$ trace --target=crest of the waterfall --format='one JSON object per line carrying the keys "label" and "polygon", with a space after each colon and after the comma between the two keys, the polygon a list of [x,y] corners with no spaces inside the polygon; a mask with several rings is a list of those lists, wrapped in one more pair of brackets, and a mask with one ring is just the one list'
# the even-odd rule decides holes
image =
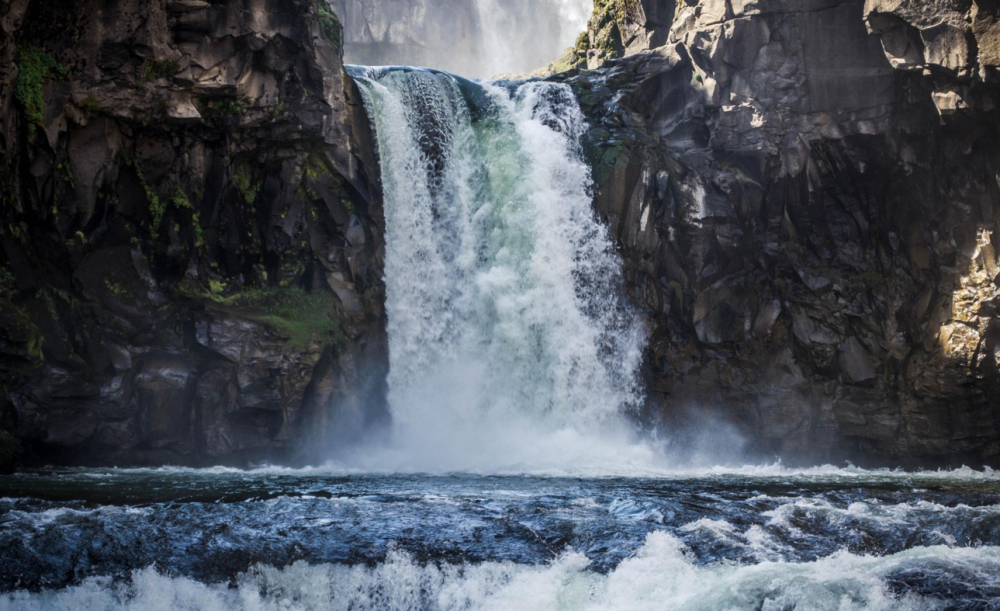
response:
{"label": "crest of the waterfall", "polygon": [[[638,372],[645,339],[645,327],[623,294],[620,266],[606,228],[595,218],[591,205],[591,180],[578,143],[587,126],[571,90],[565,85],[543,82],[480,84],[438,71],[406,68],[350,69],[362,87],[377,139],[386,212],[386,279],[390,363],[389,386],[394,429],[389,451],[396,462],[378,467],[426,470],[557,468],[565,461],[598,461],[622,457],[629,429],[620,415],[642,401]],[[604,443],[607,457],[597,448]]]}

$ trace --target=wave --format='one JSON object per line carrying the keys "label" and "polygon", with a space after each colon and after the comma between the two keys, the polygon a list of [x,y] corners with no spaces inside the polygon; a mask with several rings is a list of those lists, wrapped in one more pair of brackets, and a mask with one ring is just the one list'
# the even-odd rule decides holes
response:
{"label": "wave", "polygon": [[[565,477],[591,479],[624,478],[635,479],[749,481],[787,480],[825,483],[848,482],[861,484],[878,483],[921,485],[950,484],[989,484],[1000,482],[1000,472],[989,467],[979,470],[968,467],[935,470],[867,469],[849,465],[843,466],[825,465],[810,467],[787,467],[780,462],[734,466],[718,465],[703,467],[674,467],[660,466],[639,460],[649,456],[637,456],[635,461],[594,460],[577,464],[574,468],[542,465],[515,465],[508,469],[422,470],[398,466],[391,468],[359,467],[353,462],[332,461],[305,467],[291,467],[264,463],[246,468],[222,466],[199,468],[165,466],[161,467],[93,469],[71,468],[57,470],[65,477],[104,478],[144,476],[183,476],[196,477],[221,476],[242,477],[285,476],[293,477],[418,476],[438,477],[493,476],[553,478]],[[30,477],[38,472],[19,475]]]}
{"label": "wave", "polygon": [[[925,610],[945,607],[960,601],[964,608],[991,608],[1000,592],[1000,547],[967,548],[925,547],[881,557],[840,552],[813,562],[793,563],[766,560],[757,564],[723,563],[699,567],[681,542],[665,532],[651,533],[640,550],[606,575],[589,570],[586,556],[570,552],[545,565],[520,565],[508,562],[454,565],[421,564],[403,551],[392,551],[384,562],[374,566],[310,565],[301,561],[284,568],[258,566],[229,583],[205,584],[190,579],[167,575],[152,567],[134,571],[128,579],[91,578],[76,586],[34,593],[22,591],[0,595],[0,611],[38,611],[56,609],[86,609],[96,611],[218,610],[279,611],[345,610],[416,611],[500,610],[505,609],[602,611],[660,609],[686,611],[726,609],[730,611],[794,609],[798,611]],[[926,593],[934,590],[949,593],[948,602]]]}

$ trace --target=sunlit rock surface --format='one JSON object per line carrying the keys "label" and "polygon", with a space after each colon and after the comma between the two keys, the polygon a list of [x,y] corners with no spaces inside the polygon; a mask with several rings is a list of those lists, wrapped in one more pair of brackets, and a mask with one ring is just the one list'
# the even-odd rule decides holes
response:
{"label": "sunlit rock surface", "polygon": [[620,240],[635,298],[646,304],[654,331],[647,355],[650,411],[675,427],[725,419],[736,422],[758,449],[783,455],[995,462],[1000,453],[999,322],[996,317],[998,261],[994,237],[1000,211],[995,59],[996,9],[992,2],[736,1],[652,2],[599,3],[610,19],[592,19],[586,56],[592,71],[561,76],[575,87],[593,123],[587,146],[599,188],[595,204]]}
{"label": "sunlit rock surface", "polygon": [[[57,2],[14,0],[0,3],[0,198],[0,469],[17,459],[110,462],[213,462],[307,449],[310,432],[330,444],[384,413],[386,359],[383,284],[384,229],[374,153],[357,92],[343,74],[339,47],[370,50],[399,39],[453,51],[484,41],[511,48],[510,27],[482,30],[481,4],[449,4],[454,25],[444,29],[394,4],[334,3],[347,25],[314,2]],[[572,85],[592,125],[584,146],[596,182],[595,207],[617,238],[633,300],[644,306],[651,330],[645,372],[649,417],[675,432],[734,423],[757,452],[812,459],[992,463],[1000,460],[997,295],[998,152],[997,7],[984,0],[919,2],[863,0],[599,0],[588,27],[559,65],[582,67],[553,78]],[[413,52],[389,63],[428,63],[444,56]],[[552,24],[536,20],[525,32],[545,42]]]}

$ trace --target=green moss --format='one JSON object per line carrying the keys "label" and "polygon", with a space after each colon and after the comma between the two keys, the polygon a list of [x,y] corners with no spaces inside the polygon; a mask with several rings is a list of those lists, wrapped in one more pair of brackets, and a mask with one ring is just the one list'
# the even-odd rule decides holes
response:
{"label": "green moss", "polygon": [[251,181],[243,172],[237,172],[234,176],[234,182],[247,204],[254,205],[261,188],[261,183],[251,183]]}
{"label": "green moss", "polygon": [[195,236],[195,248],[205,247],[204,230],[201,224],[200,214],[195,212],[192,216],[192,223]]}
{"label": "green moss", "polygon": [[324,37],[335,50],[340,51],[343,47],[343,27],[336,15],[329,6],[326,0],[318,0],[318,14],[321,30]]}
{"label": "green moss", "polygon": [[119,300],[127,296],[128,292],[124,286],[113,280],[109,279],[105,279],[105,287],[109,293]]}
{"label": "green moss", "polygon": [[194,207],[185,192],[179,187],[177,187],[170,201],[177,210],[187,210],[191,212],[191,221],[195,239],[195,247],[199,248],[205,245],[204,236],[204,230],[201,224],[200,214],[194,211]]}
{"label": "green moss", "polygon": [[15,97],[21,105],[27,117],[29,132],[34,132],[37,127],[44,127],[44,108],[43,86],[49,79],[65,77],[67,73],[66,69],[45,52],[31,45],[23,45],[19,51],[18,67],[19,72],[15,88]]}
{"label": "green moss", "polygon": [[170,60],[150,60],[146,62],[144,69],[144,80],[148,82],[157,80],[161,78],[170,77],[177,73],[180,69],[178,62]]}
{"label": "green moss", "polygon": [[581,38],[577,42],[578,52],[585,56],[590,49],[597,49],[599,59],[610,59],[622,57],[625,51],[621,30],[642,9],[638,0],[594,0],[594,11],[588,25],[588,31],[594,35],[585,41]]}
{"label": "green moss", "polygon": [[6,265],[0,266],[0,297],[7,298],[13,295],[16,291],[16,282],[13,274]]}
{"label": "green moss", "polygon": [[218,305],[260,321],[285,339],[292,350],[305,350],[314,342],[322,344],[338,344],[345,340],[338,321],[336,305],[332,296],[321,292],[310,293],[298,287],[264,287],[244,289],[228,296],[224,295],[226,288],[224,283],[210,280],[210,292],[199,292],[188,287],[185,292],[190,296],[208,300]]}
{"label": "green moss", "polygon": [[565,72],[579,67],[585,65],[587,52],[589,45],[589,35],[585,32],[579,37],[575,46],[568,48],[550,65],[549,70],[554,74]]}
{"label": "green moss", "polygon": [[220,297],[224,294],[226,290],[226,286],[223,282],[210,279],[209,282],[209,286],[210,292],[213,298],[217,296]]}
{"label": "green moss", "polygon": [[171,199],[171,201],[177,209],[193,209],[189,199],[184,191],[178,187]]}
{"label": "green moss", "polygon": [[101,108],[94,94],[88,94],[82,102],[80,108],[89,114],[97,113]]}
{"label": "green moss", "polygon": [[166,204],[161,201],[151,186],[146,183],[143,174],[139,165],[135,160],[128,158],[125,162],[134,169],[142,187],[147,197],[150,211],[153,217],[152,227],[150,233],[154,241],[158,239],[159,229],[166,211]]}
{"label": "green moss", "polygon": [[308,293],[298,288],[280,288],[255,297],[268,313],[261,318],[267,324],[287,338],[290,347],[294,349],[303,349],[313,342],[338,344],[344,340],[336,314],[334,301],[330,295],[319,293]]}
{"label": "green moss", "polygon": [[58,177],[64,182],[68,184],[71,188],[75,188],[75,180],[71,165],[68,158],[65,153],[60,156],[60,163],[58,163],[56,168]]}
{"label": "green moss", "polygon": [[208,121],[216,121],[230,117],[240,116],[246,113],[247,109],[254,104],[252,100],[246,97],[239,97],[231,99],[204,101],[200,102],[200,112],[204,119]]}

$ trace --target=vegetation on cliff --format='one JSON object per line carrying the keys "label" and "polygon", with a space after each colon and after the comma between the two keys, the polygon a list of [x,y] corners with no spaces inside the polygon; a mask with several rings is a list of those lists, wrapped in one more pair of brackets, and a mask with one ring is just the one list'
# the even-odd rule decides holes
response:
{"label": "vegetation on cliff", "polygon": [[19,47],[18,70],[18,77],[16,82],[15,95],[25,114],[29,132],[34,132],[37,127],[44,127],[45,104],[43,94],[43,86],[46,81],[55,78],[65,77],[68,71],[47,53],[39,48],[29,44]]}
{"label": "vegetation on cliff", "polygon": [[[279,9],[247,12],[241,2],[194,3],[183,10],[193,21],[174,19],[176,4],[149,3],[147,17],[104,22],[102,16],[121,8],[116,0],[96,6],[89,0],[67,4],[54,21],[51,6],[34,0],[17,5],[0,23],[0,39],[8,41],[19,68],[0,74],[0,88],[16,93],[0,100],[0,118],[27,126],[33,137],[0,138],[0,406],[17,416],[0,422],[30,458],[57,453],[68,461],[117,453],[122,464],[165,455],[178,462],[280,449],[310,417],[333,423],[331,392],[352,393],[356,368],[341,368],[341,354],[357,354],[381,323],[378,209],[359,158],[365,149],[351,134],[364,134],[348,104],[339,55],[318,51],[315,31],[340,51],[343,30],[322,0],[286,0]],[[82,44],[79,37],[100,30],[103,44]],[[370,358],[377,363],[383,356],[378,339],[371,341]],[[174,43],[178,39],[197,40],[197,50]],[[210,56],[212,69],[202,68],[194,58]],[[60,410],[72,396],[72,415]],[[377,407],[379,396],[364,399]]]}

